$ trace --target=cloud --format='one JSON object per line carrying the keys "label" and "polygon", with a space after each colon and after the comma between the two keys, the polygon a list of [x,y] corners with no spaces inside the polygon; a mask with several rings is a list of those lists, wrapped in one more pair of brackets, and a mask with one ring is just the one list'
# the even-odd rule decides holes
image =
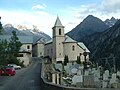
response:
{"label": "cloud", "polygon": [[32,7],[32,10],[44,10],[47,6],[44,4],[40,5],[36,5]]}
{"label": "cloud", "polygon": [[102,0],[101,2],[97,3],[84,4],[79,6],[73,7],[68,7],[65,9],[64,10],[64,14],[65,12],[69,13],[68,12],[75,17],[74,18],[73,20],[72,18],[72,22],[76,22],[75,21],[79,24],[80,20],[81,21],[89,15],[92,15],[97,17],[104,21],[104,20],[112,17],[112,16],[116,18],[120,18],[120,0]]}
{"label": "cloud", "polygon": [[11,24],[16,27],[16,26],[21,25],[23,25],[30,29],[30,28],[34,28],[32,27],[33,25],[37,26],[40,31],[42,31],[47,34],[50,35],[52,34],[52,30],[51,28],[53,27],[56,17],[53,15],[51,15],[47,13],[47,16],[46,13],[40,12],[42,13],[41,15],[39,11],[39,14],[37,14],[34,12],[20,11],[12,11],[4,10],[0,10],[0,14],[2,19],[1,20],[1,21],[3,25],[7,24]]}
{"label": "cloud", "polygon": [[44,11],[33,11],[34,13],[38,15],[42,15],[49,16],[49,13],[48,13]]}
{"label": "cloud", "polygon": [[79,23],[83,21],[83,19],[85,19],[88,15],[92,15],[99,18],[104,21],[104,20],[109,19],[113,16],[113,17],[118,18],[120,19],[120,0],[102,0],[101,2],[97,3],[84,4],[79,6],[71,7],[63,8],[61,11],[63,19],[64,20],[65,18],[66,22],[65,20],[63,26],[64,24],[67,32],[71,30],[72,30],[72,28],[76,27]]}
{"label": "cloud", "polygon": [[110,13],[115,13],[120,11],[120,0],[102,0],[102,1],[101,5],[103,10],[105,11],[103,12]]}

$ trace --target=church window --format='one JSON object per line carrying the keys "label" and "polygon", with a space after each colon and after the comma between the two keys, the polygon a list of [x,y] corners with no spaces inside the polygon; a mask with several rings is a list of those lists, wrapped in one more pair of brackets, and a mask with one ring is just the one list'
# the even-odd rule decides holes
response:
{"label": "church window", "polygon": [[61,29],[59,29],[59,35],[61,35]]}
{"label": "church window", "polygon": [[58,54],[61,55],[61,53]]}
{"label": "church window", "polygon": [[42,55],[41,51],[40,54],[41,55]]}
{"label": "church window", "polygon": [[30,49],[30,46],[28,44],[27,49]]}
{"label": "church window", "polygon": [[74,52],[75,50],[75,46],[73,44],[72,49]]}
{"label": "church window", "polygon": [[80,53],[80,57],[82,54],[83,53]]}

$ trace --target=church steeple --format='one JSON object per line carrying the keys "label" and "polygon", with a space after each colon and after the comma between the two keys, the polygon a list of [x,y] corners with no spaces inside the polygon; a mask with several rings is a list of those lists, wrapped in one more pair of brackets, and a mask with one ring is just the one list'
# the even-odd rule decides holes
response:
{"label": "church steeple", "polygon": [[52,27],[53,31],[53,48],[54,46],[53,51],[53,62],[61,61],[64,60],[63,49],[63,42],[65,38],[64,29],[64,27],[61,22],[58,16],[56,20],[56,21],[53,28]]}
{"label": "church steeple", "polygon": [[64,37],[64,27],[61,22],[58,16],[57,17],[57,18],[55,22],[53,29],[52,27],[53,31],[53,37],[62,37],[60,36]]}
{"label": "church steeple", "polygon": [[54,27],[57,26],[61,26],[59,27],[63,26],[58,16],[57,17]]}

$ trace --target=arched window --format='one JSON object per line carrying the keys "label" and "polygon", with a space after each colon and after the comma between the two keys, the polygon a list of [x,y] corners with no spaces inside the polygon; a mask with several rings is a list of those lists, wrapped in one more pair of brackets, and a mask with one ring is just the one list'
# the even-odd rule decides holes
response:
{"label": "arched window", "polygon": [[59,35],[61,35],[61,29],[59,29]]}
{"label": "arched window", "polygon": [[72,49],[74,52],[75,50],[75,46],[73,44]]}

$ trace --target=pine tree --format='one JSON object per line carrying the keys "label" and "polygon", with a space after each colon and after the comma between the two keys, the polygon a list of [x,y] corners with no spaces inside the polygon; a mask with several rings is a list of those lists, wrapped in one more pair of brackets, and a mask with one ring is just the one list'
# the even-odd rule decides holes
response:
{"label": "pine tree", "polygon": [[80,56],[77,56],[77,62],[76,60],[77,64],[81,64]]}
{"label": "pine tree", "polygon": [[65,55],[64,61],[64,65],[68,65],[67,64],[69,61],[69,59],[67,55]]}
{"label": "pine tree", "polygon": [[1,21],[0,22],[0,34],[2,34],[3,29]]}
{"label": "pine tree", "polygon": [[9,49],[9,55],[10,53],[9,57],[10,57],[9,63],[14,63],[18,64],[19,62],[17,59],[17,57],[19,54],[20,47],[22,46],[22,43],[20,42],[18,37],[17,36],[15,31],[12,31],[12,37],[10,38]]}
{"label": "pine tree", "polygon": [[7,40],[3,40],[5,39],[1,40],[0,38],[0,65],[6,65],[8,61],[8,53],[7,52],[8,48],[8,44]]}

